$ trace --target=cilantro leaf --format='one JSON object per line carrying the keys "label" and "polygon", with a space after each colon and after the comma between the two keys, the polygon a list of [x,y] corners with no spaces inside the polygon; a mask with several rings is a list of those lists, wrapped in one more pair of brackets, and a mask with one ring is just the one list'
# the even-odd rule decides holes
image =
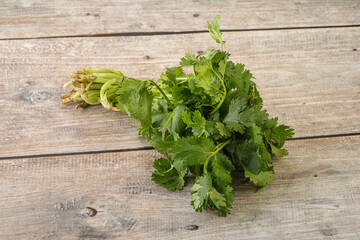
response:
{"label": "cilantro leaf", "polygon": [[220,122],[216,122],[215,127],[218,131],[220,136],[225,137],[225,138],[230,137],[231,133],[229,129],[222,123]]}
{"label": "cilantro leaf", "polygon": [[207,21],[207,26],[211,36],[217,43],[223,44],[226,42],[222,40],[222,33],[220,31],[220,15],[219,17],[218,15],[214,17],[212,22]]}
{"label": "cilantro leaf", "polygon": [[186,75],[181,67],[173,67],[171,68],[167,68],[166,72],[162,74],[160,79],[162,84],[165,84],[171,87],[177,87],[178,83],[177,77],[186,77]]}
{"label": "cilantro leaf", "polygon": [[179,159],[183,161],[185,165],[195,165],[204,164],[208,157],[212,154],[215,147],[213,142],[209,138],[205,137],[198,138],[196,137],[189,137],[185,138],[180,138],[177,142],[172,148],[168,149],[168,153],[175,159]]}
{"label": "cilantro leaf", "polygon": [[288,151],[285,149],[279,148],[274,145],[270,143],[269,144],[271,148],[271,152],[276,156],[279,157],[283,157],[287,155],[288,155]]}
{"label": "cilantro leaf", "polygon": [[191,203],[196,211],[200,211],[209,209],[211,207],[218,209],[218,216],[226,216],[227,213],[229,213],[228,207],[231,207],[230,203],[233,199],[231,192],[233,188],[229,187],[223,188],[226,195],[221,193],[217,191],[217,189],[213,187],[212,183],[211,178],[207,173],[195,179],[195,183],[190,190],[192,195],[192,199]]}
{"label": "cilantro leaf", "polygon": [[213,128],[215,124],[213,121],[207,121],[198,110],[195,110],[192,115],[192,113],[188,110],[184,111],[182,117],[183,121],[187,124],[187,128],[191,128],[194,136],[198,136],[198,137],[204,134],[204,132],[206,136],[208,136],[213,132]]}
{"label": "cilantro leaf", "polygon": [[147,88],[148,84],[146,81],[142,81],[133,79],[128,79],[123,83],[122,87],[117,90],[118,97],[117,98],[117,108],[122,110],[122,112],[128,113],[129,117],[139,120],[143,129],[145,135],[148,129],[152,126],[151,116],[151,112],[153,96],[151,92]]}
{"label": "cilantro leaf", "polygon": [[245,177],[249,178],[253,183],[257,185],[261,188],[269,184],[273,181],[274,177],[274,172],[272,167],[269,168],[265,171],[259,172],[258,174],[254,174],[250,171],[244,166],[243,166],[245,173]]}
{"label": "cilantro leaf", "polygon": [[163,158],[160,158],[155,160],[153,166],[153,167],[157,170],[152,173],[152,180],[156,183],[160,184],[166,188],[172,190],[178,189],[182,189],[184,185],[184,175],[177,171],[173,164],[168,160]]}
{"label": "cilantro leaf", "polygon": [[288,126],[284,125],[280,125],[270,129],[270,131],[268,131],[264,134],[266,134],[266,138],[270,139],[280,144],[284,142],[287,139],[293,136],[294,134],[293,129],[292,129]]}
{"label": "cilantro leaf", "polygon": [[245,69],[243,64],[234,64],[233,62],[229,61],[226,65],[225,79],[224,80],[229,90],[234,89],[236,89],[241,92],[242,97],[249,98],[250,98],[251,94],[250,95],[251,92],[254,88],[255,84],[251,81],[252,75],[249,70]]}
{"label": "cilantro leaf", "polygon": [[255,116],[253,114],[253,110],[251,109],[245,109],[246,107],[246,100],[243,98],[236,98],[232,100],[231,101],[229,107],[228,113],[225,117],[223,121],[231,130],[236,131],[240,133],[244,133],[245,127],[249,127],[253,124],[255,120]]}
{"label": "cilantro leaf", "polygon": [[169,133],[173,135],[175,140],[179,138],[182,134],[183,130],[185,129],[185,125],[182,119],[182,113],[185,109],[185,106],[181,105],[178,105],[173,111],[168,113],[164,120],[166,119],[165,123],[163,127],[163,133],[164,135],[164,131],[168,131]]}
{"label": "cilantro leaf", "polygon": [[187,52],[185,53],[185,57],[181,58],[181,60],[180,64],[182,67],[186,67],[190,66],[195,65],[197,61],[198,61],[196,57],[193,53]]}
{"label": "cilantro leaf", "polygon": [[194,66],[194,70],[196,74],[196,86],[204,89],[204,92],[214,99],[215,102],[219,102],[222,98],[223,92],[222,94],[221,86],[222,88],[221,83],[219,79],[214,73],[211,68],[211,62],[209,61],[202,61],[198,63]]}
{"label": "cilantro leaf", "polygon": [[212,171],[212,176],[218,179],[221,183],[225,185],[225,186],[231,183],[232,179],[231,175],[230,174],[235,168],[232,163],[226,155],[222,154],[216,154],[212,157],[211,162]]}
{"label": "cilantro leaf", "polygon": [[194,207],[195,211],[200,211],[200,213],[203,209],[207,210],[206,200],[208,199],[208,193],[210,190],[212,186],[211,177],[206,174],[204,175],[196,178],[195,181],[194,185],[192,186],[190,190],[192,197],[191,203]]}

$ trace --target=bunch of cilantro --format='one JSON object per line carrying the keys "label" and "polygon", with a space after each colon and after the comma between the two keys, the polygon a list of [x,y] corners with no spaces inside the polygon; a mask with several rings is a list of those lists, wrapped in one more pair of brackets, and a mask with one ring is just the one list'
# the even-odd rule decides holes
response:
{"label": "bunch of cilantro", "polygon": [[[186,53],[179,66],[168,68],[158,81],[148,80],[143,81],[126,77],[120,71],[106,69],[88,68],[73,74],[74,80],[65,86],[74,85],[73,91],[63,96],[63,102],[83,101],[77,107],[84,107],[89,104],[101,104],[108,109],[120,111],[139,121],[139,133],[146,138],[155,149],[164,154],[164,158],[155,159],[153,166],[155,170],[152,174],[152,180],[170,190],[183,189],[185,182],[184,177],[189,174],[195,175],[195,181],[191,189],[191,203],[196,211],[215,209],[219,216],[226,216],[233,201],[232,172],[237,170],[244,172],[245,177],[261,188],[272,182],[274,177],[274,172],[271,160],[273,156],[282,157],[289,153],[283,148],[284,142],[293,135],[293,129],[285,125],[277,125],[278,118],[269,118],[267,111],[262,109],[262,100],[249,70],[245,69],[243,64],[236,64],[229,60],[230,54],[222,50],[224,43],[220,29],[220,17],[216,16],[212,22],[208,22],[208,28],[213,39],[220,44],[220,49],[208,49],[205,53],[197,55]],[[193,68],[193,73],[186,74],[182,68]]]}

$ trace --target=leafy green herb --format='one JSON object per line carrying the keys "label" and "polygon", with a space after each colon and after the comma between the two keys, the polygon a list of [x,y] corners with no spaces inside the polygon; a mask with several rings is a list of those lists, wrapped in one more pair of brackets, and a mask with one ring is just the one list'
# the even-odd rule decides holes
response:
{"label": "leafy green herb", "polygon": [[[274,175],[272,156],[283,157],[289,153],[283,148],[285,140],[293,136],[294,132],[289,126],[278,124],[278,118],[269,118],[267,111],[262,109],[262,100],[249,70],[242,64],[236,64],[229,60],[230,54],[223,51],[224,43],[220,29],[220,17],[216,16],[213,20],[207,24],[211,36],[220,46],[220,50],[210,49],[199,55],[187,52],[178,66],[167,68],[158,81],[150,80],[142,81],[124,76],[121,72],[109,69],[88,68],[72,74],[73,81],[65,84],[65,88],[74,85],[73,90],[61,98],[63,103],[80,102],[77,107],[84,107],[88,105],[101,104],[108,109],[122,112],[139,121],[139,133],[146,138],[154,148],[167,156],[155,160],[153,166],[155,170],[152,174],[152,180],[170,190],[182,189],[185,183],[184,177],[191,172],[195,175],[195,182],[191,189],[191,203],[196,211],[215,209],[219,216],[226,216],[233,201],[232,171],[243,171],[246,178],[253,182],[260,189],[273,181]],[[184,67],[193,68],[193,73],[185,73]]]}

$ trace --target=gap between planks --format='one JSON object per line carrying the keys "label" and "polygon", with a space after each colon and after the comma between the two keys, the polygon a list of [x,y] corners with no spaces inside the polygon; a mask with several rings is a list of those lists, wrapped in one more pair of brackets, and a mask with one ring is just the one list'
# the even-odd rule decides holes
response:
{"label": "gap between planks", "polygon": [[[208,30],[197,30],[193,31],[189,31],[173,32],[168,31],[160,32],[134,32],[116,33],[94,34],[84,34],[72,35],[50,36],[35,37],[15,38],[0,38],[0,41],[9,40],[23,40],[44,39],[48,39],[71,38],[75,38],[98,37],[113,37],[147,36],[171,35],[195,34],[208,32]],[[243,32],[266,31],[274,31],[295,30],[314,29],[345,28],[360,27],[360,23],[355,25],[340,25],[318,26],[314,26],[292,27],[287,27],[265,28],[239,29],[222,29],[221,32]]]}
{"label": "gap between planks", "polygon": [[[24,158],[32,158],[53,157],[62,156],[77,155],[94,154],[113,153],[128,152],[132,152],[148,150],[153,150],[155,149],[151,146],[147,146],[143,147],[136,148],[122,149],[114,149],[110,150],[94,151],[74,152],[66,153],[46,154],[28,155],[13,156],[7,157],[0,157],[0,160],[21,159]],[[360,133],[347,133],[345,134],[337,134],[329,135],[315,136],[301,137],[291,138],[285,141],[296,141],[316,139],[331,138],[343,137],[358,136],[360,135]]]}

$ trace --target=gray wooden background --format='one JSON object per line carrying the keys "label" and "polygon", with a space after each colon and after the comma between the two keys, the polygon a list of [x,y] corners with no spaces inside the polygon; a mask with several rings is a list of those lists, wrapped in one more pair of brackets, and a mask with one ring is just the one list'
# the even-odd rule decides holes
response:
{"label": "gray wooden background", "polygon": [[[360,239],[360,1],[355,0],[223,1],[188,0],[126,1],[74,1],[6,0],[0,2],[0,239],[238,239]],[[244,63],[254,75],[266,108],[271,116],[279,116],[281,122],[294,127],[296,133],[293,139],[285,142],[290,154],[286,157],[275,161],[276,176],[273,183],[255,194],[253,185],[242,184],[243,179],[235,178],[234,188],[235,196],[232,212],[227,218],[217,217],[214,212],[195,213],[190,204],[189,185],[182,191],[168,191],[150,180],[153,159],[158,156],[132,126],[135,122],[125,115],[108,111],[99,106],[75,111],[72,105],[61,105],[62,84],[69,80],[68,73],[90,66],[119,69],[126,75],[142,79],[155,78],[167,67],[176,65],[186,51],[197,52],[216,46],[203,26],[217,14],[221,15],[224,41],[233,61]]]}

